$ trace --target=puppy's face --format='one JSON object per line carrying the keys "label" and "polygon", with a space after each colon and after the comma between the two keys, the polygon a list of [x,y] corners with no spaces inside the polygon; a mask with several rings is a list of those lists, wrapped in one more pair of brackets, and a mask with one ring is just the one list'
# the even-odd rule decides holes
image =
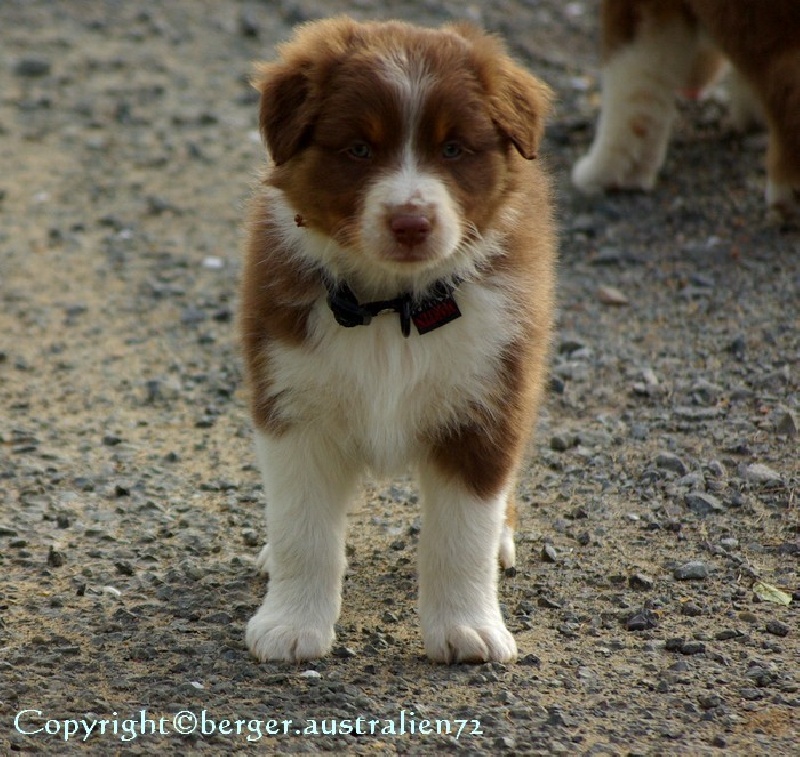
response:
{"label": "puppy's face", "polygon": [[282,51],[282,61],[260,67],[256,82],[262,93],[261,127],[275,164],[269,182],[283,191],[304,225],[332,239],[361,265],[400,271],[433,267],[456,253],[465,241],[477,239],[490,225],[505,194],[513,188],[516,162],[535,155],[549,98],[548,88],[510,62],[494,39],[468,29],[422,30],[399,24],[361,24],[339,19],[305,28]]}

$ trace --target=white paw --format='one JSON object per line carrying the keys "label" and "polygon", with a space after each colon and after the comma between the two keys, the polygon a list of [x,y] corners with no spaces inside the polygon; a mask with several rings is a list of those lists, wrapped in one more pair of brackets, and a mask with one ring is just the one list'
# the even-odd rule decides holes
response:
{"label": "white paw", "polygon": [[327,654],[331,649],[334,638],[334,630],[332,625],[315,627],[312,623],[305,623],[293,618],[283,618],[266,611],[262,607],[250,620],[247,626],[245,637],[246,644],[253,655],[261,661],[274,660],[293,662],[317,659]]}
{"label": "white paw", "polygon": [[483,624],[449,623],[436,624],[428,628],[425,633],[425,646],[427,655],[432,661],[449,664],[465,662],[474,663],[497,662],[511,662],[517,657],[517,648],[514,638],[501,621]]}
{"label": "white paw", "polygon": [[580,190],[588,194],[598,193],[606,189],[652,190],[655,185],[657,170],[653,170],[650,166],[639,165],[622,155],[604,159],[600,156],[590,153],[579,160],[575,165],[572,172],[572,182]]}
{"label": "white paw", "polygon": [[256,568],[259,574],[268,576],[270,572],[270,550],[268,542],[262,548],[256,560]]}
{"label": "white paw", "polygon": [[515,567],[515,555],[514,530],[507,525],[504,525],[501,533],[499,551],[499,561],[500,567],[504,570]]}
{"label": "white paw", "polygon": [[781,183],[770,179],[767,183],[765,194],[768,210],[768,217],[771,222],[780,224],[787,223],[794,225],[800,222],[800,185],[794,186],[788,183]]}

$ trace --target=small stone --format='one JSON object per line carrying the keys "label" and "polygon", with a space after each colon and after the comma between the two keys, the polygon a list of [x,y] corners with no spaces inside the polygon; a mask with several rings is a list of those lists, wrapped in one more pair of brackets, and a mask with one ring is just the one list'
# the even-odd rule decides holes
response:
{"label": "small stone", "polygon": [[117,571],[120,575],[129,576],[134,576],[134,569],[130,562],[121,560],[114,562],[115,567]]}
{"label": "small stone", "polygon": [[706,421],[715,419],[724,412],[723,408],[718,406],[706,407],[690,406],[676,406],[673,410],[675,417],[681,420],[696,422]]}
{"label": "small stone", "polygon": [[606,285],[600,285],[597,289],[597,298],[602,304],[619,307],[628,305],[629,301],[628,297],[618,289],[614,287]]}
{"label": "small stone", "polygon": [[698,704],[702,710],[707,710],[715,708],[724,703],[724,700],[718,694],[708,694],[698,696]]}
{"label": "small stone", "polygon": [[258,532],[254,529],[243,529],[241,533],[242,539],[244,544],[249,547],[255,547],[260,545],[261,541]]}
{"label": "small stone", "polygon": [[768,633],[781,637],[786,637],[789,633],[790,629],[788,625],[778,620],[769,620],[765,627]]}
{"label": "small stone", "polygon": [[760,690],[755,688],[745,687],[740,690],[740,694],[742,698],[748,701],[755,701],[763,698],[763,694]]}
{"label": "small stone", "polygon": [[652,612],[645,610],[630,617],[626,622],[626,630],[633,632],[637,632],[650,630],[656,627],[657,623],[655,615]]}
{"label": "small stone", "polygon": [[577,442],[575,435],[568,432],[558,432],[550,438],[550,445],[551,449],[557,452],[563,452],[575,446]]}
{"label": "small stone", "polygon": [[706,646],[702,641],[690,640],[683,643],[680,649],[681,654],[689,656],[704,653],[706,650]]}
{"label": "small stone", "polygon": [[798,434],[800,427],[797,416],[794,412],[786,408],[780,407],[776,412],[774,420],[775,429],[775,433],[781,436],[786,436],[790,438],[795,438]]}
{"label": "small stone", "polygon": [[572,718],[567,715],[557,707],[550,707],[547,721],[547,725],[562,727],[570,727],[574,724]]}
{"label": "small stone", "polygon": [[636,573],[628,577],[628,584],[631,589],[642,591],[651,591],[655,583],[652,578],[644,574]]}
{"label": "small stone", "polygon": [[[537,605],[540,607],[550,609],[561,609],[564,603],[550,597],[546,596],[540,596],[537,600]],[[531,614],[529,612],[525,614]]]}
{"label": "small stone", "polygon": [[406,548],[405,542],[401,540],[397,540],[390,544],[390,549],[394,551],[402,551]]}
{"label": "small stone", "polygon": [[239,31],[241,35],[246,38],[257,39],[260,35],[260,25],[254,15],[250,12],[244,9],[240,14],[238,21],[239,23]]}
{"label": "small stone", "polygon": [[754,463],[747,465],[744,469],[744,477],[748,482],[763,485],[772,485],[781,483],[781,475],[766,465],[761,463]]}
{"label": "small stone", "polygon": [[657,455],[655,462],[657,468],[664,470],[672,471],[682,476],[686,474],[688,469],[685,463],[675,454],[667,452],[662,452]]}
{"label": "small stone", "polygon": [[690,392],[693,400],[700,405],[713,405],[717,400],[722,391],[722,387],[704,380],[700,380],[692,386]]}
{"label": "small stone", "polygon": [[666,640],[665,645],[666,651],[680,651],[682,648],[684,643],[684,639],[679,637],[674,637]]}
{"label": "small stone", "polygon": [[14,73],[19,76],[28,77],[39,77],[48,75],[51,71],[51,64],[49,60],[42,57],[26,56],[18,60],[14,66]]}
{"label": "small stone", "polygon": [[698,560],[694,560],[686,563],[676,568],[673,575],[678,580],[702,580],[708,578],[708,569],[705,563]]}
{"label": "small stone", "polygon": [[690,602],[685,602],[681,607],[681,615],[689,617],[696,617],[702,615],[702,608]]}
{"label": "small stone", "polygon": [[716,641],[725,641],[740,638],[744,636],[743,632],[733,629],[724,629],[724,630],[717,632],[714,637]]}
{"label": "small stone", "polygon": [[544,561],[554,563],[558,561],[558,554],[554,546],[550,544],[546,544],[542,550],[541,556]]}
{"label": "small stone", "polygon": [[49,548],[47,561],[48,567],[60,567],[64,565],[66,561],[66,558],[63,552],[57,550],[51,545]]}
{"label": "small stone", "polygon": [[737,360],[743,360],[746,354],[747,348],[746,338],[742,335],[738,335],[728,344],[728,351],[732,353]]}
{"label": "small stone", "polygon": [[356,656],[356,652],[349,647],[345,646],[339,646],[332,649],[331,654],[335,657],[344,658],[348,658]]}
{"label": "small stone", "polygon": [[684,501],[689,510],[699,515],[708,515],[712,513],[724,511],[724,507],[718,499],[710,494],[695,491],[686,494]]}

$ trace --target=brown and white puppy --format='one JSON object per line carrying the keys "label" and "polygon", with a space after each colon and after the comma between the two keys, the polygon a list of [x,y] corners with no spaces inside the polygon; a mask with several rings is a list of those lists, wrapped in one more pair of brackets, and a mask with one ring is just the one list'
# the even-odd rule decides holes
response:
{"label": "brown and white puppy", "polygon": [[[769,129],[766,198],[768,206],[781,217],[800,215],[800,3],[795,0],[764,0],[757,2],[738,2],[734,0],[604,0],[601,13],[603,49],[602,107],[594,143],[589,152],[573,169],[573,182],[586,192],[606,188],[652,189],[665,156],[669,134],[675,113],[675,91],[696,85],[697,72],[710,60],[709,47],[714,46],[730,59],[739,83],[743,82],[756,99]],[[739,122],[751,116],[753,109],[741,110],[741,100],[737,100]]]}
{"label": "brown and white puppy", "polygon": [[273,161],[252,202],[244,276],[241,320],[258,458],[265,486],[269,543],[259,556],[259,566],[270,575],[267,596],[247,627],[246,643],[257,658],[296,661],[324,656],[332,647],[345,566],[346,509],[360,477],[368,470],[382,476],[412,465],[421,485],[423,526],[419,546],[419,611],[427,655],[435,661],[507,661],[516,657],[516,646],[501,617],[497,595],[498,563],[513,565],[514,480],[535,420],[543,386],[553,313],[555,247],[548,180],[535,160],[550,99],[550,89],[509,59],[499,41],[465,25],[430,31],[398,22],[362,23],[339,17],[303,26],[280,50],[279,61],[259,65],[254,82],[261,93],[260,126]]}

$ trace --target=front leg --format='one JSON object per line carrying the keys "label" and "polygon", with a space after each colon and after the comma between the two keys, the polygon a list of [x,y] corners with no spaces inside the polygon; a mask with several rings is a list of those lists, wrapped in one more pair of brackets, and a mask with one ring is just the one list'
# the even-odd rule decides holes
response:
{"label": "front leg", "polygon": [[421,624],[427,655],[436,662],[507,662],[516,658],[517,651],[515,641],[503,623],[498,600],[498,559],[509,485],[496,494],[479,496],[457,476],[443,473],[434,464],[423,465],[420,472],[423,506],[423,517],[419,548],[419,600]]}
{"label": "front leg", "polygon": [[260,608],[248,623],[245,638],[251,653],[261,660],[280,660],[292,662],[317,658],[329,653],[334,637],[334,624],[339,615],[341,600],[341,584],[346,565],[345,546],[347,505],[356,479],[356,471],[334,447],[304,430],[299,432],[290,431],[278,437],[256,431],[256,449],[266,492],[269,547],[263,550],[258,567],[269,571],[268,592]]}
{"label": "front leg", "polygon": [[665,158],[671,129],[676,114],[675,93],[690,83],[695,62],[704,49],[704,41],[695,25],[678,18],[659,24],[651,18],[640,21],[635,38],[626,44],[607,51],[602,73],[602,103],[594,141],[589,152],[575,164],[572,174],[573,183],[581,190],[588,193],[609,189],[652,189]]}

